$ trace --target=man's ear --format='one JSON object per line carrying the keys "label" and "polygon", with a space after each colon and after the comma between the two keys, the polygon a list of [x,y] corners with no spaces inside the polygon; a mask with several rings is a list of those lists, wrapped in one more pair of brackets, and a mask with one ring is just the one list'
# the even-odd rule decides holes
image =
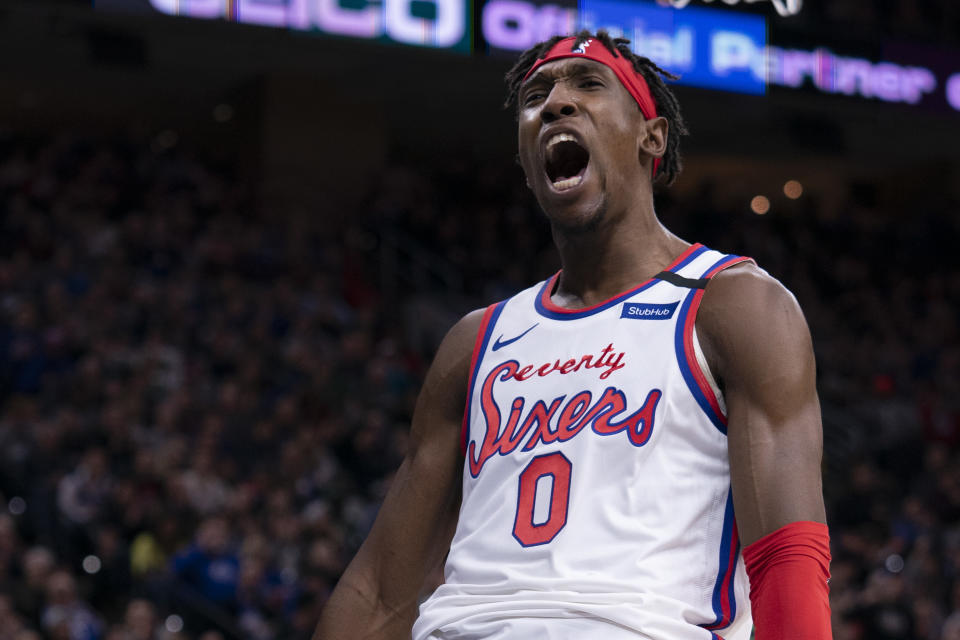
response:
{"label": "man's ear", "polygon": [[663,117],[657,117],[653,119],[645,121],[642,129],[640,133],[640,138],[638,144],[641,153],[655,158],[662,158],[666,150],[669,122]]}

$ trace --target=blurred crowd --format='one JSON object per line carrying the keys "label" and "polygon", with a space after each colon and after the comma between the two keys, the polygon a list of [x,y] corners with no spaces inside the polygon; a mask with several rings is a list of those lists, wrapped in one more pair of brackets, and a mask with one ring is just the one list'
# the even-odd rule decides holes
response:
{"label": "blurred crowd", "polygon": [[[306,640],[327,596],[371,524],[393,473],[404,453],[411,408],[434,347],[459,314],[507,296],[557,269],[549,231],[510,158],[498,163],[463,160],[394,164],[375,182],[364,205],[346,214],[280,212],[256,201],[233,171],[176,149],[159,151],[126,139],[0,135],[0,640]],[[960,270],[952,244],[960,231],[958,203],[945,194],[929,191],[906,212],[875,183],[849,184],[841,207],[821,207],[815,192],[762,218],[719,197],[710,183],[657,197],[665,222],[685,238],[753,257],[797,294],[810,322],[817,352],[826,444],[824,473],[834,557],[831,591],[836,639],[960,640],[960,317]]]}

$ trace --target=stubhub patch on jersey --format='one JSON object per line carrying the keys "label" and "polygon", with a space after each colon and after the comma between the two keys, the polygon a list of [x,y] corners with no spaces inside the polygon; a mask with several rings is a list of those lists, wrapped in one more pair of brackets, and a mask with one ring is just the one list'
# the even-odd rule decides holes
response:
{"label": "stubhub patch on jersey", "polygon": [[660,320],[672,318],[680,301],[675,302],[659,304],[655,303],[624,303],[621,313],[621,318],[626,318],[642,320]]}

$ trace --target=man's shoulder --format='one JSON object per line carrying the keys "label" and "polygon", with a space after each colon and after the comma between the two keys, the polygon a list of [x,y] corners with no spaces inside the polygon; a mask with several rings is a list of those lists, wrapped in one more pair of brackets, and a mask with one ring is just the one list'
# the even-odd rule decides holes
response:
{"label": "man's shoulder", "polygon": [[478,333],[487,315],[489,307],[482,307],[471,311],[460,318],[449,331],[445,340],[452,340],[458,343],[465,343],[472,347]]}
{"label": "man's shoulder", "polygon": [[697,317],[698,335],[711,363],[718,365],[721,370],[728,370],[733,360],[750,362],[752,366],[759,367],[763,362],[779,358],[779,353],[807,353],[810,349],[809,329],[798,302],[792,292],[777,279],[752,262],[744,262],[733,266],[715,275],[708,284]]}
{"label": "man's shoulder", "polygon": [[[514,290],[507,293],[501,291],[502,299],[487,306],[476,309],[462,317],[451,329],[448,333],[448,337],[456,340],[471,336],[474,340],[486,321],[496,319],[494,312],[499,306],[501,310],[510,302],[511,309],[524,308],[529,304],[529,309],[533,309],[531,300],[542,293],[545,286],[559,276],[558,272],[557,274],[531,284],[520,290]],[[474,343],[470,341],[471,352]]]}
{"label": "man's shoulder", "polygon": [[479,346],[485,330],[490,322],[495,324],[501,312],[508,302],[524,306],[531,296],[539,295],[548,279],[534,284],[498,302],[474,310],[461,317],[449,330],[441,343],[434,360],[435,364],[445,368],[454,367],[459,370],[458,375],[468,373],[475,349]]}
{"label": "man's shoulder", "polygon": [[751,260],[732,265],[712,277],[706,291],[704,302],[704,306],[725,306],[732,305],[742,309],[751,309],[755,311],[761,311],[771,305],[784,304],[797,304],[794,295],[785,285]]}
{"label": "man's shoulder", "polygon": [[481,308],[471,311],[459,319],[449,330],[443,339],[434,358],[433,368],[437,369],[441,375],[438,381],[448,380],[451,376],[456,379],[462,378],[467,375],[477,337],[487,316],[487,308]]}
{"label": "man's shoulder", "polygon": [[414,413],[412,442],[447,443],[441,446],[440,452],[447,451],[444,447],[448,444],[453,447],[450,451],[458,451],[459,441],[457,437],[462,416],[476,338],[487,315],[485,309],[478,309],[467,314],[452,326],[441,342],[424,380]]}

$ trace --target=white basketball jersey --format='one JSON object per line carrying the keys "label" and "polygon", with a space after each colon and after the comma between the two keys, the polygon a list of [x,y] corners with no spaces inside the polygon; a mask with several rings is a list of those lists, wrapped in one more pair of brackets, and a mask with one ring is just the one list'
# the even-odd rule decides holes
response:
{"label": "white basketball jersey", "polygon": [[700,353],[693,325],[707,280],[722,269],[747,259],[693,245],[656,278],[595,306],[577,310],[562,309],[550,301],[558,275],[486,310],[475,346],[464,426],[465,461],[461,511],[445,568],[445,581],[422,606],[413,630],[413,640],[711,640],[746,640],[752,631],[748,590],[733,511],[723,400]]}

